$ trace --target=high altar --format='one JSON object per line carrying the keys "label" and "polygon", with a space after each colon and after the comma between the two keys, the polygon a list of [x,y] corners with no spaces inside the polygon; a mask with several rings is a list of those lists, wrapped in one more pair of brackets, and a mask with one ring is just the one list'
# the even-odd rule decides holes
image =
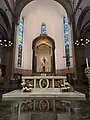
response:
{"label": "high altar", "polygon": [[[56,75],[55,57],[55,43],[53,39],[47,35],[45,31],[41,33],[40,36],[34,39],[32,45],[33,56],[32,61],[32,74],[29,76],[22,76],[21,86],[21,90],[16,90],[9,93],[3,95],[3,99],[6,100],[12,100],[10,99],[17,100],[26,99],[47,98],[63,98],[76,99],[74,98],[78,97],[78,99],[85,99],[85,95],[81,93],[75,91],[71,85],[67,82],[66,76],[60,76]],[[43,25],[44,27],[46,26],[44,25]]]}

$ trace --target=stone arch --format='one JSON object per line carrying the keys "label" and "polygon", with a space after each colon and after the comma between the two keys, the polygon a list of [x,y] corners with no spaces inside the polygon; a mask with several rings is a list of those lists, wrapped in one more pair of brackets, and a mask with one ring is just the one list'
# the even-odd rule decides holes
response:
{"label": "stone arch", "polygon": [[[34,0],[16,0],[15,5],[15,9],[14,10],[15,12],[16,22],[19,20],[20,14],[23,8],[29,3],[33,1]],[[53,0],[55,1],[62,5],[66,11],[68,16],[69,20],[71,20],[71,18],[73,11],[71,2],[68,0]]]}
{"label": "stone arch", "polygon": [[53,49],[55,49],[55,44],[54,40],[50,37],[46,35],[42,36],[39,36],[34,39],[32,43],[32,49],[35,49],[35,46],[37,42],[40,38],[44,39],[48,39],[52,44]]}
{"label": "stone arch", "polygon": [[89,25],[85,28],[84,28],[81,34],[82,36],[83,37],[87,31],[90,31],[90,25]]}
{"label": "stone arch", "polygon": [[83,34],[85,30],[88,29],[88,25],[90,28],[90,20],[88,20],[82,28],[80,32],[80,36],[82,36],[82,32]]}
{"label": "stone arch", "polygon": [[1,34],[0,39],[6,39],[8,35],[7,36],[7,32],[4,27],[0,24],[0,32]]}
{"label": "stone arch", "polygon": [[89,6],[85,8],[84,8],[80,16],[79,17],[77,24],[77,37],[80,37],[80,32],[83,20],[85,16],[90,9],[90,6]]}
{"label": "stone arch", "polygon": [[12,38],[11,37],[11,28],[10,23],[8,17],[3,9],[0,8],[0,14],[2,17],[6,26],[8,34],[8,39]]}

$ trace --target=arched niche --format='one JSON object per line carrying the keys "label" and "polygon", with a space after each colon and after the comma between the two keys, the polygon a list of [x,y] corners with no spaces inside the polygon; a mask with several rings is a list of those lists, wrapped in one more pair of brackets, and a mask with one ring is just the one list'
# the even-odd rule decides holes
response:
{"label": "arched niche", "polygon": [[54,74],[55,72],[55,44],[54,40],[50,37],[46,35],[40,35],[40,36],[34,39],[32,44],[33,54],[32,64],[33,62],[32,66],[32,70],[33,74],[44,73]]}

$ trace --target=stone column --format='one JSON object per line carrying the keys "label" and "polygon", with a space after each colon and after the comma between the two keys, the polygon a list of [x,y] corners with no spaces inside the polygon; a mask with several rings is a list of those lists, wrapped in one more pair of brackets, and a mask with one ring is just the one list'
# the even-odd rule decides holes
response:
{"label": "stone column", "polygon": [[54,79],[52,79],[52,88],[56,87],[54,85]]}
{"label": "stone column", "polygon": [[33,54],[32,65],[32,72],[35,73],[35,50],[33,48]]}
{"label": "stone column", "polygon": [[34,88],[36,88],[36,79],[34,79]]}

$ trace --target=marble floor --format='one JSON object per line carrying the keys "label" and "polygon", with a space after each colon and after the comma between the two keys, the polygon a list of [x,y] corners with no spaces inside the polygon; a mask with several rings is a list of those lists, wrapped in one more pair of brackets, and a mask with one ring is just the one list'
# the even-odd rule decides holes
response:
{"label": "marble floor", "polygon": [[82,101],[74,100],[76,101],[63,100],[59,100],[51,99],[53,100],[43,99],[44,100],[40,99],[34,99],[32,100],[28,100],[19,102],[5,101],[0,101],[0,120],[90,120],[90,101],[88,100]]}

